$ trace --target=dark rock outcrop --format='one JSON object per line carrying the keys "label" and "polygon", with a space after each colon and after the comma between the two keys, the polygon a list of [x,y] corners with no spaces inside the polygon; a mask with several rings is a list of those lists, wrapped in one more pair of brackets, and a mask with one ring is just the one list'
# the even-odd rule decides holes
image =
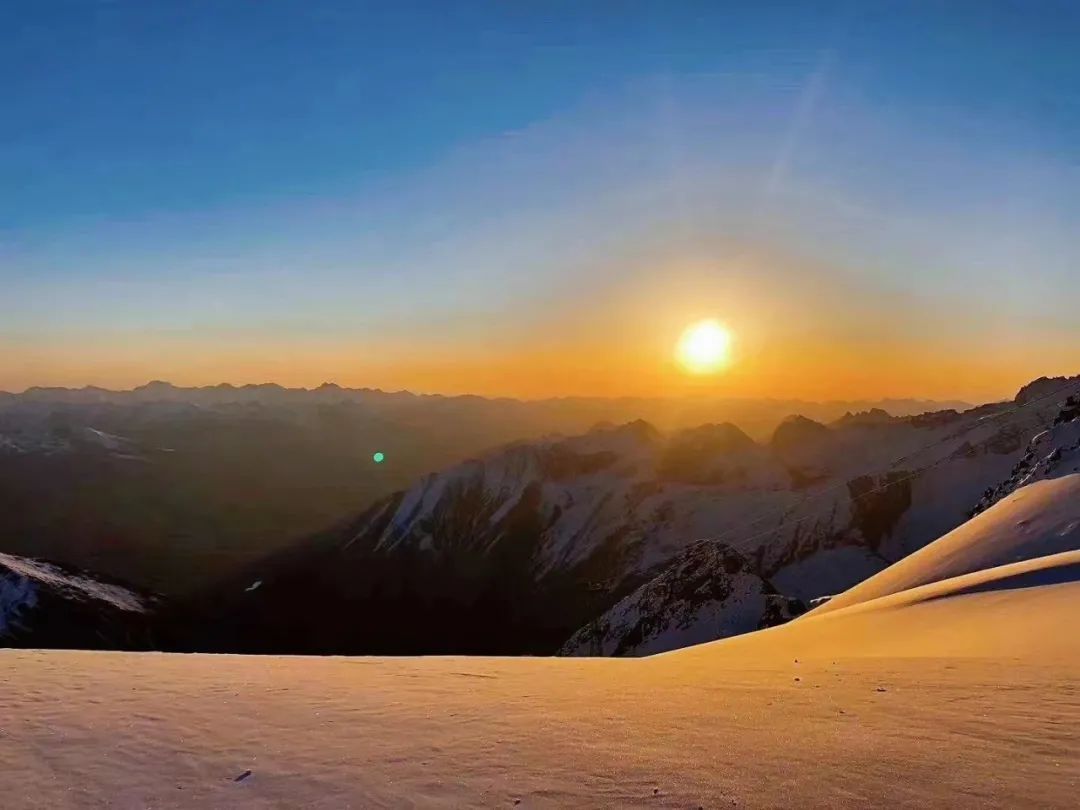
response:
{"label": "dark rock outcrop", "polygon": [[155,647],[154,621],[158,602],[156,597],[119,582],[105,579],[82,570],[29,558],[0,554],[0,647],[143,650]]}

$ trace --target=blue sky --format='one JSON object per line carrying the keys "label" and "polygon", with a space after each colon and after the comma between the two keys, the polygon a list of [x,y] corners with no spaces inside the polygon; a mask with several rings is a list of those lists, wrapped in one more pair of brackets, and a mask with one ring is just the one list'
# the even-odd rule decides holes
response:
{"label": "blue sky", "polygon": [[[188,382],[247,381],[267,373],[301,385],[327,374],[347,383],[451,390],[455,362],[470,389],[515,394],[619,392],[604,375],[619,335],[633,331],[645,363],[687,318],[712,313],[729,320],[757,352],[789,357],[798,342],[902,344],[961,362],[977,350],[985,384],[897,374],[912,395],[987,396],[1036,374],[1080,370],[1074,302],[1080,295],[1080,90],[1080,8],[1072,3],[752,3],[548,3],[92,2],[6,3],[0,11],[0,88],[5,105],[0,158],[0,389],[36,384],[135,384],[148,375]],[[540,353],[549,360],[535,387],[506,372],[507,364]],[[597,378],[597,390],[559,390],[559,358],[571,355],[579,379]],[[729,392],[760,392],[748,372]],[[258,358],[275,353],[288,359],[267,367]]]}

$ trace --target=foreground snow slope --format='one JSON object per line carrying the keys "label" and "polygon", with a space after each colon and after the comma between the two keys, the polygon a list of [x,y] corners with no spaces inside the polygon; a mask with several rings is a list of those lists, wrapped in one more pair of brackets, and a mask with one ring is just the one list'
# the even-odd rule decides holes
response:
{"label": "foreground snow slope", "polygon": [[292,658],[111,653],[9,652],[0,654],[5,679],[0,694],[0,791],[6,807],[46,807],[526,807],[1073,807],[1080,783],[1080,641],[1073,629],[1080,606],[1080,552],[1067,552],[951,579],[749,635],[647,659]]}
{"label": "foreground snow slope", "polygon": [[[717,648],[706,654],[675,653],[655,659],[313,659],[101,653],[4,653],[0,785],[7,807],[512,807],[518,799],[523,807],[1071,807],[1080,788],[1078,662],[973,658],[847,658],[835,649],[836,658],[745,657]],[[1023,610],[1063,607],[1024,600]]]}

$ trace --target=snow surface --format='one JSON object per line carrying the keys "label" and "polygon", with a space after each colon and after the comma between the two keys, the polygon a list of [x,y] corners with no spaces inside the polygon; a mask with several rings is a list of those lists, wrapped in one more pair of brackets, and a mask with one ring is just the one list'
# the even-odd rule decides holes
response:
{"label": "snow surface", "polygon": [[[0,791],[9,807],[354,807],[718,807],[921,807],[1072,808],[1080,782],[1080,664],[1074,634],[1057,632],[1080,608],[1080,589],[1074,584],[979,593],[860,614],[864,623],[846,632],[843,613],[650,659],[323,659],[58,652],[0,653],[6,678],[0,694]],[[1037,643],[1027,648],[1007,647],[996,655],[928,657],[917,654],[928,621],[975,633],[1001,621]],[[802,648],[791,643],[814,625],[831,629]],[[864,645],[869,637],[885,640],[869,656]]]}

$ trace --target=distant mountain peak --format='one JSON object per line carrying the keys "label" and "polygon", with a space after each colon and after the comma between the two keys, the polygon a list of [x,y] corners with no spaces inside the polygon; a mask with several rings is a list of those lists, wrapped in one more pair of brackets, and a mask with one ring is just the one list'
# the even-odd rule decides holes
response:
{"label": "distant mountain peak", "polygon": [[587,434],[595,436],[629,437],[638,442],[645,444],[653,444],[662,440],[663,434],[652,424],[642,419],[638,419],[621,424],[613,424],[609,422],[598,424]]}
{"label": "distant mountain peak", "polygon": [[676,434],[675,440],[686,440],[706,442],[715,447],[724,446],[730,450],[740,450],[757,444],[741,428],[730,422],[711,423],[685,429]]}
{"label": "distant mountain peak", "polygon": [[806,443],[827,440],[833,436],[832,430],[826,425],[801,415],[795,415],[787,416],[775,429],[769,443],[774,449],[781,450],[805,445]]}
{"label": "distant mountain peak", "polygon": [[896,421],[897,417],[893,416],[885,410],[881,408],[874,407],[868,410],[853,413],[849,411],[837,420],[835,424],[839,426],[870,426],[886,424]]}

